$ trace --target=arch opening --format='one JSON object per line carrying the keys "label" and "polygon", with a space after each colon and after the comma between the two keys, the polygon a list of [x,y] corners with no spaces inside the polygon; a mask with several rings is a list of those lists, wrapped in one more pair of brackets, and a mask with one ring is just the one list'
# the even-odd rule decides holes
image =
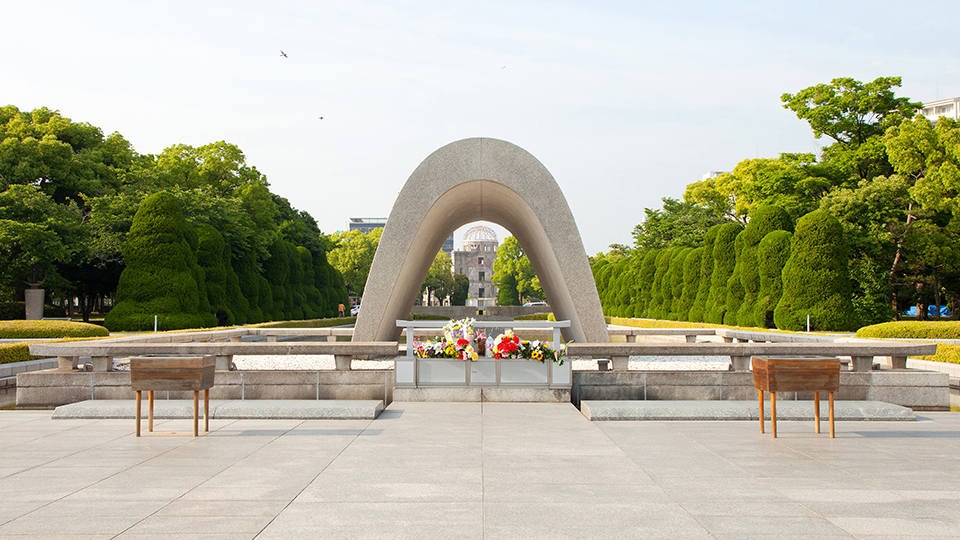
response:
{"label": "arch opening", "polygon": [[401,333],[394,321],[406,317],[435,256],[450,233],[463,225],[476,221],[494,222],[511,231],[527,254],[558,320],[569,319],[572,325],[564,334],[564,339],[582,342],[604,342],[609,340],[594,281],[573,216],[556,182],[539,161],[516,145],[494,139],[468,139],[452,143],[436,151],[421,163],[404,186],[387,221],[366,283],[363,304],[354,333],[356,341],[394,341]]}

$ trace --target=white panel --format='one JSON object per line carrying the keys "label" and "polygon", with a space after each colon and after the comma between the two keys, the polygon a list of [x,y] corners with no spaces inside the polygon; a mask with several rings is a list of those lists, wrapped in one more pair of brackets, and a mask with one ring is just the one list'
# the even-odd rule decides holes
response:
{"label": "white panel", "polygon": [[471,371],[471,385],[496,385],[496,361],[487,361],[479,360],[469,364]]}
{"label": "white panel", "polygon": [[398,359],[395,361],[396,369],[396,384],[401,385],[415,385],[415,360],[404,360]]}
{"label": "white panel", "polygon": [[545,385],[547,382],[547,366],[539,361],[505,361],[501,363],[501,384],[534,384]]}
{"label": "white panel", "polygon": [[552,368],[553,370],[552,377],[554,386],[569,386],[571,383],[571,360],[566,359],[563,366],[559,366],[554,362]]}
{"label": "white panel", "polygon": [[419,384],[455,384],[466,385],[466,379],[465,362],[458,360],[429,360],[421,359],[419,362]]}

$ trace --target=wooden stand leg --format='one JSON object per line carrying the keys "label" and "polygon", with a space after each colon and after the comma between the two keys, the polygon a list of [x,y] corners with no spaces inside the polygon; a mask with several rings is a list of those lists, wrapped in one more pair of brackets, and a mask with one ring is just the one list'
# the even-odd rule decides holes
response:
{"label": "wooden stand leg", "polygon": [[148,394],[148,431],[151,432],[153,431],[154,423],[154,391],[149,389]]}
{"label": "wooden stand leg", "polygon": [[777,437],[776,402],[775,392],[770,392],[771,400],[771,417],[772,435],[773,439]]}
{"label": "wooden stand leg", "polygon": [[209,389],[204,389],[204,431],[209,433]]}
{"label": "wooden stand leg", "polygon": [[759,389],[759,414],[760,428],[760,432],[762,435],[765,431],[764,408],[765,410],[764,401],[764,391]]}
{"label": "wooden stand leg", "polygon": [[815,427],[815,433],[820,434],[820,427],[819,406],[820,402],[819,401],[819,393],[817,390],[814,394],[814,405]]}
{"label": "wooden stand leg", "polygon": [[141,433],[141,399],[142,395],[139,389],[136,393],[136,429],[135,431],[136,437],[140,437]]}
{"label": "wooden stand leg", "polygon": [[835,439],[834,416],[834,392],[830,391],[829,394],[829,423],[830,437]]}
{"label": "wooden stand leg", "polygon": [[199,398],[199,391],[194,391],[193,423],[193,431],[194,437],[198,437],[198,427],[199,423],[198,420]]}

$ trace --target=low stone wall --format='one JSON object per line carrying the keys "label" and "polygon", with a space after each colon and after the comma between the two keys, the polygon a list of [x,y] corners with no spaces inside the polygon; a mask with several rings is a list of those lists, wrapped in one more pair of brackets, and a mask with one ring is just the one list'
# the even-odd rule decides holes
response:
{"label": "low stone wall", "polygon": [[[390,370],[319,371],[216,371],[215,386],[209,391],[212,400],[236,400],[251,399],[292,400],[383,400],[385,407],[393,401],[394,371]],[[130,372],[88,372],[57,370],[21,373],[17,377],[17,407],[21,409],[48,409],[70,403],[89,400],[133,400],[136,394],[130,389]],[[193,392],[156,392],[155,399],[192,399]]]}
{"label": "low stone wall", "polygon": [[[571,393],[571,400],[578,408],[581,400],[758,400],[758,392],[753,386],[753,373],[730,371],[616,371],[610,372],[574,371]],[[950,410],[949,377],[944,373],[912,370],[905,371],[840,372],[841,387],[834,399],[853,401],[881,401],[920,410]],[[778,400],[813,400],[813,393],[778,392]]]}

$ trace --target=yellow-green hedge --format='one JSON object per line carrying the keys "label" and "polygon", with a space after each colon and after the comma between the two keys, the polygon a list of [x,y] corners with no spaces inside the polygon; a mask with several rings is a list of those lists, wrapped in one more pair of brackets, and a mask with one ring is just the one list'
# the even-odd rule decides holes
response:
{"label": "yellow-green hedge", "polygon": [[276,321],[264,323],[249,325],[250,327],[261,328],[321,328],[356,323],[356,317],[337,317],[339,318],[316,319],[292,321]]}
{"label": "yellow-green hedge", "polygon": [[857,331],[856,336],[866,338],[906,338],[949,339],[960,339],[960,321],[896,321],[863,327]]}
{"label": "yellow-green hedge", "polygon": [[940,362],[960,364],[960,346],[949,344],[938,343],[937,348],[937,353],[932,356],[919,356],[920,359]]}
{"label": "yellow-green hedge", "polygon": [[23,320],[11,320],[9,321],[0,321],[0,339],[60,338],[75,337],[104,337],[109,335],[108,330],[101,326],[79,322],[34,320],[29,321]]}
{"label": "yellow-green hedge", "polygon": [[21,342],[0,344],[0,364],[26,361],[36,359],[44,358],[47,356],[31,356],[29,353],[29,344],[74,341],[98,340],[101,337],[85,337],[83,338],[76,338],[54,339],[41,341]]}

